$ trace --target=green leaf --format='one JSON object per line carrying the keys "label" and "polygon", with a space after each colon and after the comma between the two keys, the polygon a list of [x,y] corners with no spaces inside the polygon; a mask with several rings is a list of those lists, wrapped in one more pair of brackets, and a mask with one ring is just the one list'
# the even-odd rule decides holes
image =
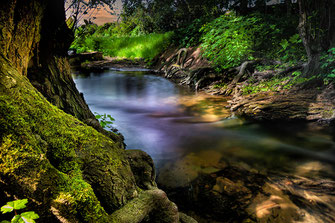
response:
{"label": "green leaf", "polygon": [[20,215],[16,215],[12,218],[11,223],[24,223],[24,221],[22,220]]}
{"label": "green leaf", "polygon": [[11,212],[15,209],[13,207],[7,204],[7,205],[2,206],[1,208],[1,212],[4,214],[10,212]]}
{"label": "green leaf", "polygon": [[37,214],[33,211],[28,211],[30,212],[25,212],[21,214],[21,218],[27,223],[32,223],[36,222],[34,220],[39,218],[39,215]]}
{"label": "green leaf", "polygon": [[19,210],[25,208],[26,208],[26,204],[28,203],[28,199],[22,199],[20,200],[16,200],[12,202],[7,203],[7,204],[12,203],[13,203],[13,207],[15,210]]}
{"label": "green leaf", "polygon": [[4,220],[0,222],[1,223],[10,223],[10,221]]}
{"label": "green leaf", "polygon": [[27,211],[29,212],[25,212],[21,214],[21,216],[26,218],[29,219],[38,219],[39,217],[39,215],[33,211]]}
{"label": "green leaf", "polygon": [[107,115],[107,118],[108,116],[111,121],[115,121],[115,120],[111,115]]}

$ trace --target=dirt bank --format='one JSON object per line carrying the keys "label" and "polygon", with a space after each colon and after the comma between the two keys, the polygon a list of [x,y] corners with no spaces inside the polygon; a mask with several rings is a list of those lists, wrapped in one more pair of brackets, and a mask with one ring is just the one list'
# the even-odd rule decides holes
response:
{"label": "dirt bank", "polygon": [[[217,73],[211,66],[210,62],[201,57],[201,52],[199,48],[184,48],[182,49],[170,49],[156,59],[154,69],[166,77],[181,85],[187,85],[196,90],[202,90],[208,93],[220,95],[231,95],[230,105],[231,111],[241,116],[261,121],[271,120],[272,121],[284,120],[289,121],[304,121],[315,122],[324,125],[334,125],[335,115],[335,89],[333,84],[324,85],[323,82],[315,79],[299,78],[290,77],[293,72],[302,70],[303,66],[297,66],[279,70],[267,70],[260,72],[255,69],[255,65],[263,65],[279,62],[273,61],[247,61],[240,66],[233,69],[228,70],[223,73]],[[256,88],[266,82],[278,78],[277,86],[270,89],[261,89],[257,92],[245,92],[246,87],[252,88]]]}

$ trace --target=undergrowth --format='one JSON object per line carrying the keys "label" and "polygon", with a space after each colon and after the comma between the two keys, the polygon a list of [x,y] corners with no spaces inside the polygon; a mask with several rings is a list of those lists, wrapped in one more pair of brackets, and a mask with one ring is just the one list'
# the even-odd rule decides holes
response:
{"label": "undergrowth", "polygon": [[275,91],[286,90],[290,89],[294,86],[311,80],[316,78],[315,76],[309,77],[304,77],[300,71],[297,71],[292,73],[292,75],[283,77],[272,77],[271,79],[267,80],[263,80],[259,82],[254,81],[250,79],[248,84],[244,86],[243,85],[242,91],[244,95],[253,94],[261,92]]}
{"label": "undergrowth", "polygon": [[144,35],[134,36],[101,36],[92,34],[82,37],[78,37],[72,44],[71,48],[75,49],[77,53],[81,53],[85,52],[96,51],[102,52],[105,56],[109,56],[113,57],[135,59],[142,58],[148,60],[152,59],[166,49],[170,43],[171,38],[173,34],[172,32],[168,32],[163,34],[159,34],[153,33]]}
{"label": "undergrowth", "polygon": [[296,21],[295,17],[283,19],[279,17],[257,13],[246,16],[239,16],[232,12],[225,14],[202,26],[200,30],[202,34],[200,41],[201,46],[203,50],[203,56],[210,60],[218,72],[238,66],[246,60],[252,60],[256,58],[263,58],[280,61],[284,63],[295,64],[300,61],[307,60],[302,42],[296,29],[297,24],[289,21]]}

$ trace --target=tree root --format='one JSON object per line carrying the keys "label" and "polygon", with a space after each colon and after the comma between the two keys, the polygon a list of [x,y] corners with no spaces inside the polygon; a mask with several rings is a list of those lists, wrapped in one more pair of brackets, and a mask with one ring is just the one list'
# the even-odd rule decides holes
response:
{"label": "tree root", "polygon": [[[141,193],[138,197],[133,199],[124,206],[118,210],[113,213],[110,217],[111,217],[112,222],[123,223],[136,223],[148,221],[149,222],[174,223],[177,223],[179,220],[179,215],[177,206],[172,202],[168,198],[164,191],[157,189],[153,190],[148,190]],[[150,219],[146,219],[148,215]]]}
{"label": "tree root", "polygon": [[290,67],[286,69],[285,70],[280,72],[275,75],[277,76],[283,76],[291,72],[298,71],[296,70],[301,70],[303,69],[303,65],[295,65],[297,66]]}
{"label": "tree root", "polygon": [[245,73],[246,70],[248,66],[254,64],[259,61],[247,61],[243,63],[242,64],[240,67],[239,72],[234,78],[230,84],[228,86],[223,93],[223,94],[228,95],[229,95],[233,92],[232,91],[234,87],[235,89],[236,85]]}
{"label": "tree root", "polygon": [[[171,57],[171,59],[165,62],[160,66],[159,70],[164,70],[165,76],[166,78],[170,78],[179,71],[183,71],[184,69],[185,62],[187,58],[188,50],[187,48],[181,48],[176,54]],[[194,60],[194,57],[193,59],[190,64],[192,64]],[[192,57],[188,59],[188,60],[192,59]]]}

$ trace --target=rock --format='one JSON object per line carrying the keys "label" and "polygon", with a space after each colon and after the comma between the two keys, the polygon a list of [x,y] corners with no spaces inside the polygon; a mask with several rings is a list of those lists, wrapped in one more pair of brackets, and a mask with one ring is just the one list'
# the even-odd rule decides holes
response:
{"label": "rock", "polygon": [[152,158],[146,153],[140,150],[126,150],[126,152],[131,169],[134,174],[136,182],[136,183],[140,188],[145,189],[150,189],[157,188],[157,185],[155,181],[156,176],[154,164]]}
{"label": "rock", "polygon": [[215,191],[221,193],[225,193],[229,195],[229,196],[233,196],[235,194],[240,193],[251,194],[250,190],[244,186],[244,183],[240,180],[239,180],[236,182],[234,182],[224,177],[219,177],[216,179],[216,183],[213,187],[213,191]]}
{"label": "rock", "polygon": [[313,121],[317,121],[321,124],[327,125],[331,125],[335,116],[335,104],[332,97],[330,95],[335,91],[326,89],[320,92],[316,89],[300,90],[295,90],[283,90],[279,92],[262,92],[254,94],[246,95],[235,94],[230,102],[229,100],[231,110],[237,115],[249,117],[252,119],[264,121],[265,120],[286,120],[290,121],[294,120]]}
{"label": "rock", "polygon": [[302,220],[302,216],[299,212],[299,208],[290,200],[289,196],[284,194],[279,188],[272,184],[266,183],[255,198],[253,199],[251,203],[247,209],[247,211],[256,221],[261,223],[266,222],[293,222]]}
{"label": "rock", "polygon": [[210,150],[207,150],[196,153],[191,153],[186,156],[182,159],[175,162],[166,164],[161,170],[158,179],[159,184],[166,188],[186,188],[190,186],[192,181],[193,181],[201,174],[210,174],[218,171],[222,168],[226,166],[225,162],[221,160],[222,154],[216,151]]}
{"label": "rock", "polygon": [[[168,193],[171,200],[177,203],[180,209],[186,213],[193,211],[202,219],[205,219],[209,222],[218,222],[241,221],[247,218],[248,214],[245,210],[254,196],[258,193],[264,183],[265,176],[255,173],[250,172],[242,168],[227,166],[227,164],[222,165],[221,156],[216,155],[212,152],[207,154],[212,160],[207,160],[205,150],[199,157],[194,154],[184,157],[184,168],[177,168],[170,166],[169,170],[171,174],[169,178],[162,180],[161,177],[166,175],[159,176],[158,181],[159,185]],[[185,171],[185,168],[188,174],[193,169],[193,179],[189,178],[187,182],[184,182],[182,174],[177,171]],[[209,168],[211,161],[216,167],[216,171],[202,171]],[[183,181],[184,183],[171,183],[174,178],[176,182]],[[178,161],[176,165],[182,165]]]}

